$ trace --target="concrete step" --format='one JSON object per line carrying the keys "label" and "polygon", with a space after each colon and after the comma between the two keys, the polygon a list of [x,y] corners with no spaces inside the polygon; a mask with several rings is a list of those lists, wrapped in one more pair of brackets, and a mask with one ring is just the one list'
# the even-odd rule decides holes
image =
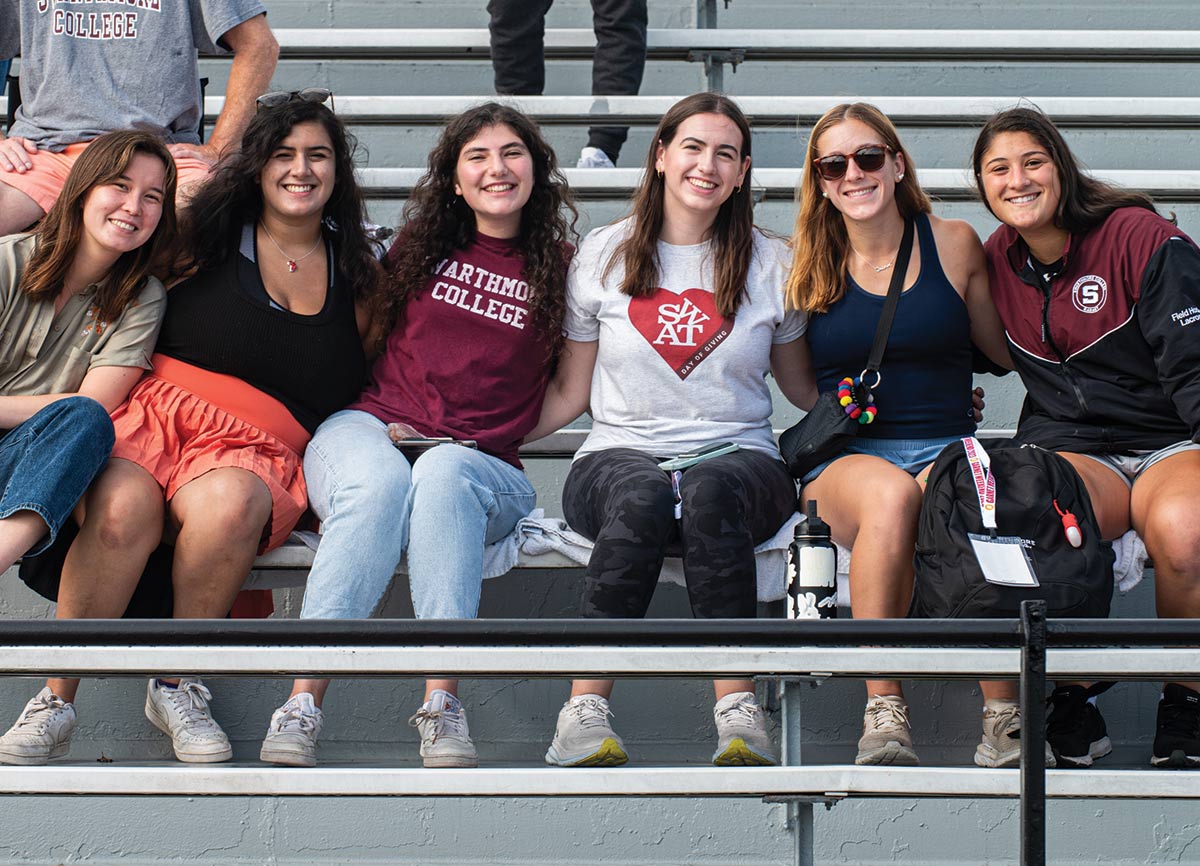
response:
{"label": "concrete step", "polygon": [[[0,794],[248,796],[529,797],[769,797],[806,795],[835,802],[854,797],[902,796],[913,797],[1018,797],[1020,772],[1016,769],[906,767],[806,766],[798,767],[628,766],[615,768],[503,767],[445,770],[395,766],[324,765],[312,768],[273,767],[259,763],[202,765],[143,763],[87,764],[58,762],[40,767],[0,766]],[[1200,795],[1192,773],[1172,773],[1149,769],[1094,769],[1086,770],[1049,770],[1046,774],[1046,794],[1048,798],[1195,799]]]}

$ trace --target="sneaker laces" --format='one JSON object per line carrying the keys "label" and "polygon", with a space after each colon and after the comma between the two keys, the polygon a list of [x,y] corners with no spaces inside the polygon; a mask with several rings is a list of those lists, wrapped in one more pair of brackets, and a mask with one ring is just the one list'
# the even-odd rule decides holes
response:
{"label": "sneaker laces", "polygon": [[895,730],[906,730],[910,727],[907,705],[883,699],[874,699],[866,706],[865,715],[872,730],[878,732],[883,732]]}
{"label": "sneaker laces", "polygon": [[1015,739],[1019,737],[1021,718],[1020,705],[1014,703],[997,710],[991,709],[985,709],[985,716],[990,714],[993,727],[994,735],[998,737],[1006,734],[1011,738]]}
{"label": "sneaker laces", "polygon": [[716,720],[718,724],[726,724],[742,728],[751,727],[757,727],[762,713],[762,709],[752,695],[746,694],[716,710]]}
{"label": "sneaker laces", "polygon": [[298,732],[312,735],[316,729],[316,714],[306,712],[299,703],[290,702],[281,708],[273,721],[279,732]]}
{"label": "sneaker laces", "polygon": [[57,711],[65,709],[67,703],[52,693],[46,695],[39,693],[28,704],[12,728],[13,732],[32,730],[41,735],[46,732]]}
{"label": "sneaker laces", "polygon": [[165,689],[167,701],[172,705],[182,718],[184,726],[189,730],[200,728],[207,730],[217,727],[209,711],[208,702],[212,697],[211,692],[199,680],[188,680],[179,684],[175,689]]}
{"label": "sneaker laces", "polygon": [[607,719],[615,715],[604,699],[592,696],[583,696],[572,700],[568,703],[566,708],[580,727],[587,728],[600,727],[609,728]]}
{"label": "sneaker laces", "polygon": [[461,703],[457,701],[446,701],[440,709],[433,709],[424,704],[409,720],[409,726],[419,727],[422,722],[429,721],[433,726],[429,736],[433,743],[443,736],[456,737],[462,739],[467,737],[467,727]]}

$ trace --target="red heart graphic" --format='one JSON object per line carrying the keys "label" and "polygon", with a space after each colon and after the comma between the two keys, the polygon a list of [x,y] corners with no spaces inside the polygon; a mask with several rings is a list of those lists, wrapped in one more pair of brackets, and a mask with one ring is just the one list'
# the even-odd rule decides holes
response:
{"label": "red heart graphic", "polygon": [[695,369],[732,331],[735,322],[726,319],[717,312],[713,294],[702,289],[691,288],[677,294],[661,287],[648,297],[638,297],[631,299],[628,312],[631,323],[680,378],[685,380]]}

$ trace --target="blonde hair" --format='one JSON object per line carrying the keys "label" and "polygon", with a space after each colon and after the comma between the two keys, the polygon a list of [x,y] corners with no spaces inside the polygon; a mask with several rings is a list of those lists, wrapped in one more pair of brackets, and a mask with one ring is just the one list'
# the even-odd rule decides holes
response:
{"label": "blonde hair", "polygon": [[791,307],[810,313],[823,313],[843,295],[848,274],[847,257],[849,249],[844,219],[833,203],[822,197],[819,175],[812,163],[818,157],[817,142],[828,129],[846,120],[860,121],[879,135],[880,143],[904,160],[904,180],[895,184],[895,201],[901,217],[907,220],[918,213],[930,213],[932,203],[919,185],[914,162],[899,140],[895,127],[882,111],[869,103],[843,103],[827,111],[814,125],[807,144],[803,173],[797,193],[799,210],[792,239],[793,264],[786,286],[786,298]]}

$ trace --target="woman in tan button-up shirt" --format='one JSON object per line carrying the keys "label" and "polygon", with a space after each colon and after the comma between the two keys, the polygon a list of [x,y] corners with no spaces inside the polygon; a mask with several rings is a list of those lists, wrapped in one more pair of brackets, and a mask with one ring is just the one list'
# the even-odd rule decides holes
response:
{"label": "woman in tan button-up shirt", "polygon": [[[127,131],[100,136],[84,152],[68,177],[57,203],[32,233],[0,237],[0,444],[0,573],[27,552],[37,553],[49,546],[96,473],[104,466],[114,439],[109,413],[123,401],[149,364],[165,305],[165,289],[150,271],[174,239],[175,168],[163,144],[150,133]],[[0,752],[0,763],[14,758]]]}

